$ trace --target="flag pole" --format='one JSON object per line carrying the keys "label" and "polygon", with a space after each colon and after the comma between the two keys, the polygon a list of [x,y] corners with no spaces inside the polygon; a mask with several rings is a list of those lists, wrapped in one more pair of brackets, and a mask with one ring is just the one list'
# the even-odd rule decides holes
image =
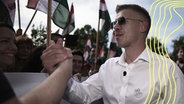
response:
{"label": "flag pole", "polygon": [[[98,27],[96,39],[96,43],[95,54],[95,66],[94,67],[96,71],[97,67],[97,57],[98,51],[98,47],[99,43],[98,45],[99,41],[99,34],[100,22],[100,18],[98,18]],[[99,6],[100,8],[100,3]]]}
{"label": "flag pole", "polygon": [[19,29],[21,29],[21,24],[20,13],[20,9],[19,0],[17,0],[18,10],[18,19],[19,25]]}
{"label": "flag pole", "polygon": [[52,0],[48,0],[48,8],[47,21],[47,46],[49,46],[49,42],[51,39],[51,11],[52,7],[51,9],[52,4]]}
{"label": "flag pole", "polygon": [[[110,45],[108,50],[107,59],[109,59],[110,55],[110,49],[111,51],[110,47],[111,49],[111,43],[114,37],[114,30],[112,33],[112,38],[110,42]],[[109,41],[109,40],[108,39],[108,41]]]}
{"label": "flag pole", "polygon": [[26,33],[28,29],[34,18],[38,10],[36,9],[28,25],[23,35],[26,35]]}

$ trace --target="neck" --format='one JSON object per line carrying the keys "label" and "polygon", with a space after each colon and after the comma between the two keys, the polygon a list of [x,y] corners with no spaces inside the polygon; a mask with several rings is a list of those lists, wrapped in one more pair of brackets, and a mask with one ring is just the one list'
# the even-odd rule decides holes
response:
{"label": "neck", "polygon": [[142,47],[136,48],[138,47],[132,48],[125,48],[125,62],[127,62],[129,64],[133,62],[144,50],[146,47],[144,46]]}

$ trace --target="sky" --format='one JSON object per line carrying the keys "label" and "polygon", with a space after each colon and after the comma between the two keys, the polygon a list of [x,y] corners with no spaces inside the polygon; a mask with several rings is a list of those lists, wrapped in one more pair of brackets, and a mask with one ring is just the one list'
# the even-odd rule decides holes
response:
{"label": "sky", "polygon": [[[162,2],[167,0],[105,0],[106,2],[107,8],[109,12],[111,19],[111,21],[114,21],[116,15],[115,11],[115,7],[119,4],[123,4],[132,3],[137,4],[144,7],[145,8],[150,12],[153,23],[152,27],[149,34],[149,37],[155,36],[160,39],[160,41],[166,42],[166,46],[169,52],[173,52],[172,45],[172,40],[177,38],[182,35],[184,35],[184,25],[181,23],[184,23],[183,18],[184,20],[184,4],[183,6],[184,2],[183,0],[174,0],[178,2],[172,3]],[[91,26],[97,30],[98,21],[99,1],[101,0],[68,0],[69,8],[72,2],[74,6],[75,24],[75,28],[74,32],[77,28],[81,28],[87,24],[91,25]],[[24,31],[27,27],[33,15],[35,10],[26,8],[27,2],[29,0],[19,0],[20,4],[20,9],[21,15],[20,13],[21,21],[21,27],[24,33]],[[27,32],[28,36],[29,35],[31,34],[32,25],[34,24],[36,28],[37,27],[41,24],[46,27],[47,23],[47,15],[39,11],[38,11],[33,20]],[[17,10],[14,24],[14,28],[17,29],[19,28]],[[51,26],[51,31],[54,32],[58,30],[59,28],[53,22]],[[175,10],[171,10],[167,7],[172,7],[172,6],[177,9]],[[163,1],[161,2],[154,2],[156,1]],[[60,29],[60,34],[62,31],[62,29]],[[170,20],[171,16],[172,18],[170,22]],[[179,13],[180,15],[177,14]]]}

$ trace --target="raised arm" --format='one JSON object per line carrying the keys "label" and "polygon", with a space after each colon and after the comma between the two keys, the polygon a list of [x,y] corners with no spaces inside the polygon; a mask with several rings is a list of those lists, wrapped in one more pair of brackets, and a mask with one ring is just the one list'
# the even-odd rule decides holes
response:
{"label": "raised arm", "polygon": [[63,47],[63,43],[62,39],[58,39],[57,43],[55,44],[52,40],[50,44],[51,44],[50,46],[45,49],[47,50],[44,50],[41,57],[42,63],[44,67],[44,71],[48,72],[50,74],[57,68],[59,63],[60,63],[68,57],[70,56],[67,56],[72,54],[70,50],[66,48]]}
{"label": "raised arm", "polygon": [[[21,102],[28,104],[56,104],[60,102],[65,90],[66,85],[69,78],[71,77],[72,73],[72,54],[70,50],[65,48],[61,46],[62,44],[62,40],[60,40],[55,44],[56,43],[51,43],[51,45],[45,50],[43,54],[48,54],[53,55],[52,52],[57,53],[58,53],[58,55],[63,55],[63,57],[62,62],[60,59],[60,63],[57,63],[58,66],[54,72],[42,83],[38,87],[34,89],[30,92],[21,98]],[[56,50],[60,48],[60,50],[58,51]],[[57,55],[55,56],[57,57]],[[47,58],[49,58],[48,56]],[[50,60],[52,60],[51,58]]]}

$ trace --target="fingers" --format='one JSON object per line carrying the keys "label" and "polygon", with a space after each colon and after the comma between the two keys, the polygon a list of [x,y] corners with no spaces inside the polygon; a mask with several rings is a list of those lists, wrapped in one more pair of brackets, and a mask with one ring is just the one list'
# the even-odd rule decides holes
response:
{"label": "fingers", "polygon": [[54,45],[56,43],[52,40],[49,41],[49,46]]}
{"label": "fingers", "polygon": [[67,58],[72,56],[70,54],[69,56],[66,50],[67,49],[52,49],[50,50],[49,50],[41,55],[41,58],[43,66],[47,69],[53,69],[54,66],[59,63],[66,59]]}
{"label": "fingers", "polygon": [[67,48],[66,47],[67,56],[64,58],[72,58],[73,60],[73,57],[71,49]]}
{"label": "fingers", "polygon": [[63,41],[60,37],[56,43],[52,40],[50,40],[49,45],[43,52],[43,53],[48,51],[48,50],[56,48],[56,49],[59,48],[63,48]]}
{"label": "fingers", "polygon": [[50,44],[48,48],[47,46],[47,49],[43,51],[42,55],[41,56],[42,64],[46,69],[51,71],[51,70],[55,69],[56,65],[60,64],[61,63],[65,60],[67,59],[71,59],[73,58],[72,51],[68,48],[63,47],[62,44],[63,46],[63,41],[62,39],[58,39],[57,43],[54,43],[54,41],[50,41]]}
{"label": "fingers", "polygon": [[59,38],[56,44],[58,44],[58,46],[63,46],[63,40],[60,38]]}

